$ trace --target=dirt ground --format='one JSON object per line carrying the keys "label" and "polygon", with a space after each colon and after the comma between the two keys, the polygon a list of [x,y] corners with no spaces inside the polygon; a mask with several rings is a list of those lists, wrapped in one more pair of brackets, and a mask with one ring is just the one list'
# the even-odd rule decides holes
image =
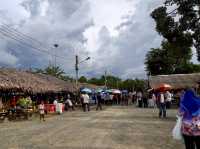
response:
{"label": "dirt ground", "polygon": [[172,129],[175,123],[176,110],[172,110],[168,111],[168,119],[159,119],[157,115],[157,109],[139,109],[131,106],[127,107],[114,106],[112,107],[107,107],[101,112],[92,111],[88,113],[83,113],[82,111],[68,112],[64,113],[63,115],[53,116],[47,119],[46,122],[40,122],[37,118],[30,121],[14,122],[5,122],[0,124],[0,148],[3,149],[184,149],[183,142],[176,141],[172,139],[171,134]]}

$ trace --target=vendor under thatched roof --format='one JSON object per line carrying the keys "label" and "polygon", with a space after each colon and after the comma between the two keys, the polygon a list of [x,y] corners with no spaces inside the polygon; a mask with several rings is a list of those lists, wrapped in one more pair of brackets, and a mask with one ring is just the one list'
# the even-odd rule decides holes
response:
{"label": "vendor under thatched roof", "polygon": [[191,74],[180,74],[164,75],[150,76],[149,81],[151,87],[154,88],[159,85],[159,84],[164,83],[171,85],[173,89],[182,89],[190,87],[191,88],[197,88],[200,80],[200,73],[195,73]]}
{"label": "vendor under thatched roof", "polygon": [[81,88],[88,88],[93,89],[104,88],[104,86],[99,86],[91,84],[85,83],[80,83],[79,86]]}
{"label": "vendor under thatched roof", "polygon": [[59,92],[64,91],[73,92],[75,91],[75,87],[73,83],[68,82],[64,81],[52,76],[41,74],[36,74],[31,72],[18,70],[14,69],[2,68],[0,70],[0,89],[6,91],[11,90],[25,92],[39,93],[54,92]]}

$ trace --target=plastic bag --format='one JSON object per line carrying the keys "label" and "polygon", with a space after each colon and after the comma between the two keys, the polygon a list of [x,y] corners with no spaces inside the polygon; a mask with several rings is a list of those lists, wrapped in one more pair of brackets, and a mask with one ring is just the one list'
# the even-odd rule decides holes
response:
{"label": "plastic bag", "polygon": [[181,130],[182,122],[182,117],[178,116],[177,117],[177,121],[175,127],[173,128],[172,135],[175,140],[182,140],[183,138]]}

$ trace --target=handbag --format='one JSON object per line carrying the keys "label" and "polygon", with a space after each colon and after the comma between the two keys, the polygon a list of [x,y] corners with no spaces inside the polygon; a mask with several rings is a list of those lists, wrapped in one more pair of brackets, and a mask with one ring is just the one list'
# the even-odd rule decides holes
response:
{"label": "handbag", "polygon": [[182,117],[181,116],[177,116],[177,120],[172,132],[173,139],[178,140],[182,140],[183,138],[181,130],[182,122]]}

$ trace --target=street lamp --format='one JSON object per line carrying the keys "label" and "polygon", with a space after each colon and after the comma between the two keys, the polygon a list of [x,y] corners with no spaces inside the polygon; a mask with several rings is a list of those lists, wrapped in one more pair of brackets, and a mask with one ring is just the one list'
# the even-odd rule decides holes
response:
{"label": "street lamp", "polygon": [[54,46],[55,50],[54,48],[55,52],[54,55],[55,53],[54,57],[55,56],[54,66],[56,67],[56,47],[57,49],[59,45],[58,44],[54,44]]}
{"label": "street lamp", "polygon": [[75,67],[76,75],[76,88],[78,92],[78,78],[79,64],[80,64],[91,59],[92,58],[88,57],[85,59],[79,62],[79,59],[77,54],[76,57]]}

